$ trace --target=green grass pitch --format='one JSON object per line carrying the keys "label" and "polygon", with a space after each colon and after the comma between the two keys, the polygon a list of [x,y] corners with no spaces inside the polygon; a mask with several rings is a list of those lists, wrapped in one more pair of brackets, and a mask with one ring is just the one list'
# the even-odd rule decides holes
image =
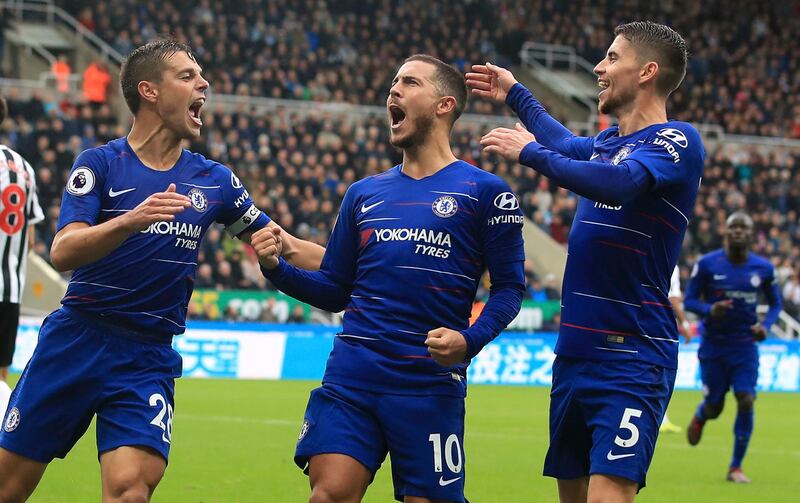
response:
{"label": "green grass pitch", "polygon": [[[317,383],[290,381],[248,381],[179,379],[171,461],[165,477],[154,496],[153,502],[198,503],[291,503],[308,501],[307,478],[293,464],[292,455],[308,393]],[[756,401],[756,428],[745,463],[745,471],[755,482],[748,486],[736,486],[723,480],[732,449],[733,401],[719,420],[708,423],[702,443],[696,448],[689,447],[683,434],[662,434],[645,488],[637,502],[721,503],[800,502],[800,394],[764,393]],[[556,502],[555,482],[540,475],[547,443],[548,389],[542,388],[486,386],[472,386],[467,400],[467,496],[473,503]],[[96,457],[93,427],[66,458],[52,463],[31,501],[35,503],[91,502],[100,500],[99,466]],[[700,392],[676,392],[668,411],[673,422],[685,426],[700,397]],[[392,502],[391,477],[386,463],[369,489],[365,502]]]}

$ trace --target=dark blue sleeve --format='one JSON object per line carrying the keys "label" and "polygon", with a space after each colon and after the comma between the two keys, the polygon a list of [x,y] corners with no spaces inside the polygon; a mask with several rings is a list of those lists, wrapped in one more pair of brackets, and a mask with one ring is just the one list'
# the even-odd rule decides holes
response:
{"label": "dark blue sleeve", "polygon": [[245,231],[256,231],[264,227],[269,223],[270,219],[267,215],[257,208],[251,198],[249,193],[235,174],[229,168],[217,163],[214,168],[223,198],[222,204],[219,212],[216,216],[216,221],[224,225],[231,236],[238,236]]}
{"label": "dark blue sleeve", "polygon": [[700,297],[704,289],[708,275],[702,260],[695,265],[686,288],[686,292],[684,300],[684,306],[686,310],[694,313],[704,318],[710,314],[711,304],[702,301]]}
{"label": "dark blue sleeve", "polygon": [[281,258],[278,267],[270,271],[261,269],[266,278],[273,282],[280,290],[297,299],[327,311],[336,312],[343,310],[350,303],[350,295],[356,274],[358,251],[358,237],[354,215],[355,202],[353,185],[346,193],[324,255],[319,271],[306,271],[288,264]]}
{"label": "dark blue sleeve", "polygon": [[764,284],[763,289],[769,305],[769,309],[763,320],[762,325],[769,331],[772,325],[777,321],[782,308],[782,295],[777,281],[775,277],[775,273],[774,269],[770,264],[770,274]]}
{"label": "dark blue sleeve", "polygon": [[104,155],[99,149],[90,149],[79,154],[74,163],[63,194],[57,229],[57,232],[69,224],[75,222],[83,222],[93,225],[99,223],[100,213],[106,176],[107,166]]}
{"label": "dark blue sleeve", "polygon": [[479,189],[481,209],[481,240],[483,256],[487,265],[491,282],[490,297],[480,315],[474,324],[463,332],[468,346],[467,358],[472,358],[487,344],[499,335],[516,316],[520,309],[525,286],[524,263],[525,258],[522,234],[523,217],[518,200],[509,187],[502,179],[493,176],[481,182]]}
{"label": "dark blue sleeve", "polygon": [[666,127],[659,130],[645,139],[645,143],[637,148],[619,164],[637,163],[649,171],[655,181],[655,190],[685,182],[702,170],[705,153],[700,135],[692,126],[682,123],[669,123],[672,127]]}
{"label": "dark blue sleeve", "polygon": [[350,301],[350,289],[332,280],[324,270],[314,271],[309,271],[290,265],[281,257],[277,268],[271,270],[261,269],[264,276],[272,282],[278,289],[296,299],[328,312],[339,312],[345,309]]}
{"label": "dark blue sleeve", "polygon": [[481,349],[498,336],[519,313],[525,288],[523,261],[491,265],[489,271],[491,281],[490,296],[480,315],[473,325],[462,332],[467,342],[467,358],[470,359],[479,353]]}
{"label": "dark blue sleeve", "polygon": [[579,195],[595,201],[615,205],[620,205],[634,199],[648,191],[656,183],[650,171],[637,161],[626,159],[616,165],[600,162],[574,160],[548,149],[536,142],[531,142],[522,149],[519,158],[519,162],[554,180],[557,184]]}
{"label": "dark blue sleeve", "polygon": [[594,145],[594,137],[580,137],[575,135],[549,114],[546,110],[535,98],[530,91],[518,82],[512,87],[506,98],[506,102],[518,116],[528,130],[536,136],[538,142],[550,149],[573,159],[589,159],[592,153]]}

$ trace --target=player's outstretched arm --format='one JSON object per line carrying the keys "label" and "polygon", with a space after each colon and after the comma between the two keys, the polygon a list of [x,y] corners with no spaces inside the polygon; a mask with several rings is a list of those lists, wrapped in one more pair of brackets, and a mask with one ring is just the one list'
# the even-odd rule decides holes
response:
{"label": "player's outstretched arm", "polygon": [[176,185],[171,183],[165,191],[153,194],[132,210],[116,218],[97,225],[90,225],[84,222],[72,222],[62,228],[54,238],[50,253],[53,266],[60,271],[72,270],[84,265],[98,261],[116,249],[132,234],[148,228],[152,223],[174,220],[176,215],[191,205],[188,196],[175,193]]}
{"label": "player's outstretched arm", "polygon": [[[266,226],[271,229],[279,229],[281,250],[277,255],[284,257],[288,263],[299,268],[314,271],[319,270],[325,252],[325,248],[315,243],[297,238],[280,227],[274,221],[270,221]],[[245,232],[238,237],[252,246],[253,246],[253,236],[257,233],[251,232]],[[277,257],[275,257],[275,262],[277,265]]]}
{"label": "player's outstretched arm", "polygon": [[[696,314],[701,317],[706,317],[712,314],[712,305],[700,299],[707,280],[706,268],[699,261],[694,267],[692,274],[687,285],[684,301],[684,306],[686,310]],[[713,315],[720,316],[719,311],[724,309],[724,306],[730,307],[730,302],[721,305],[718,301],[719,306],[714,311]]]}
{"label": "player's outstretched arm", "polygon": [[281,257],[283,237],[281,229],[276,226],[262,229],[252,234],[251,243],[258,256],[264,276],[268,279],[281,291],[301,301],[330,312],[340,312],[349,304],[351,288],[334,280],[331,274],[324,270],[312,271],[301,269],[290,264]]}
{"label": "player's outstretched arm", "polygon": [[554,180],[557,184],[591,200],[614,205],[621,205],[643,194],[654,185],[654,179],[649,170],[639,161],[629,158],[616,165],[600,162],[574,160],[546,148],[538,143],[538,138],[517,123],[515,129],[497,128],[486,134],[480,141],[485,151],[499,155],[511,161],[518,162],[533,169]]}
{"label": "player's outstretched arm", "polygon": [[495,101],[507,103],[517,115],[528,130],[534,133],[541,143],[548,148],[568,157],[576,159],[588,159],[591,155],[593,149],[594,139],[575,135],[549,114],[528,89],[518,82],[511,72],[506,69],[487,62],[485,65],[473,65],[471,72],[466,73],[466,82],[473,94]]}

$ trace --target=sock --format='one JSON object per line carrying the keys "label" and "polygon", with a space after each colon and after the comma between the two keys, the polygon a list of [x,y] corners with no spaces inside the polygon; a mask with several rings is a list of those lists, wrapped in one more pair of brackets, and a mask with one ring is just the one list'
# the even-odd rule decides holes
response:
{"label": "sock", "polygon": [[695,414],[695,417],[703,423],[707,421],[708,419],[704,412],[704,402],[701,402]]}
{"label": "sock", "polygon": [[754,412],[752,409],[746,412],[738,412],[736,418],[734,425],[734,432],[735,438],[733,456],[730,467],[735,468],[741,467],[743,459],[747,450],[754,425]]}
{"label": "sock", "polygon": [[4,417],[11,395],[12,391],[8,384],[4,381],[0,380],[0,409],[1,413],[0,418]]}

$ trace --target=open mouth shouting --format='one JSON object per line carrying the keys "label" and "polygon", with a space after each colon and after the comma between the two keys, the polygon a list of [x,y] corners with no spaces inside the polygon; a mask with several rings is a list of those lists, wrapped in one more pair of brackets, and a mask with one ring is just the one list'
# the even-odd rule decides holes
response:
{"label": "open mouth shouting", "polygon": [[392,130],[396,130],[401,127],[404,122],[406,118],[406,113],[399,105],[393,104],[389,104],[388,109],[390,120]]}
{"label": "open mouth shouting", "polygon": [[190,119],[195,125],[199,127],[203,125],[201,118],[200,119],[201,110],[207,98],[201,97],[192,102],[188,109],[188,114]]}

